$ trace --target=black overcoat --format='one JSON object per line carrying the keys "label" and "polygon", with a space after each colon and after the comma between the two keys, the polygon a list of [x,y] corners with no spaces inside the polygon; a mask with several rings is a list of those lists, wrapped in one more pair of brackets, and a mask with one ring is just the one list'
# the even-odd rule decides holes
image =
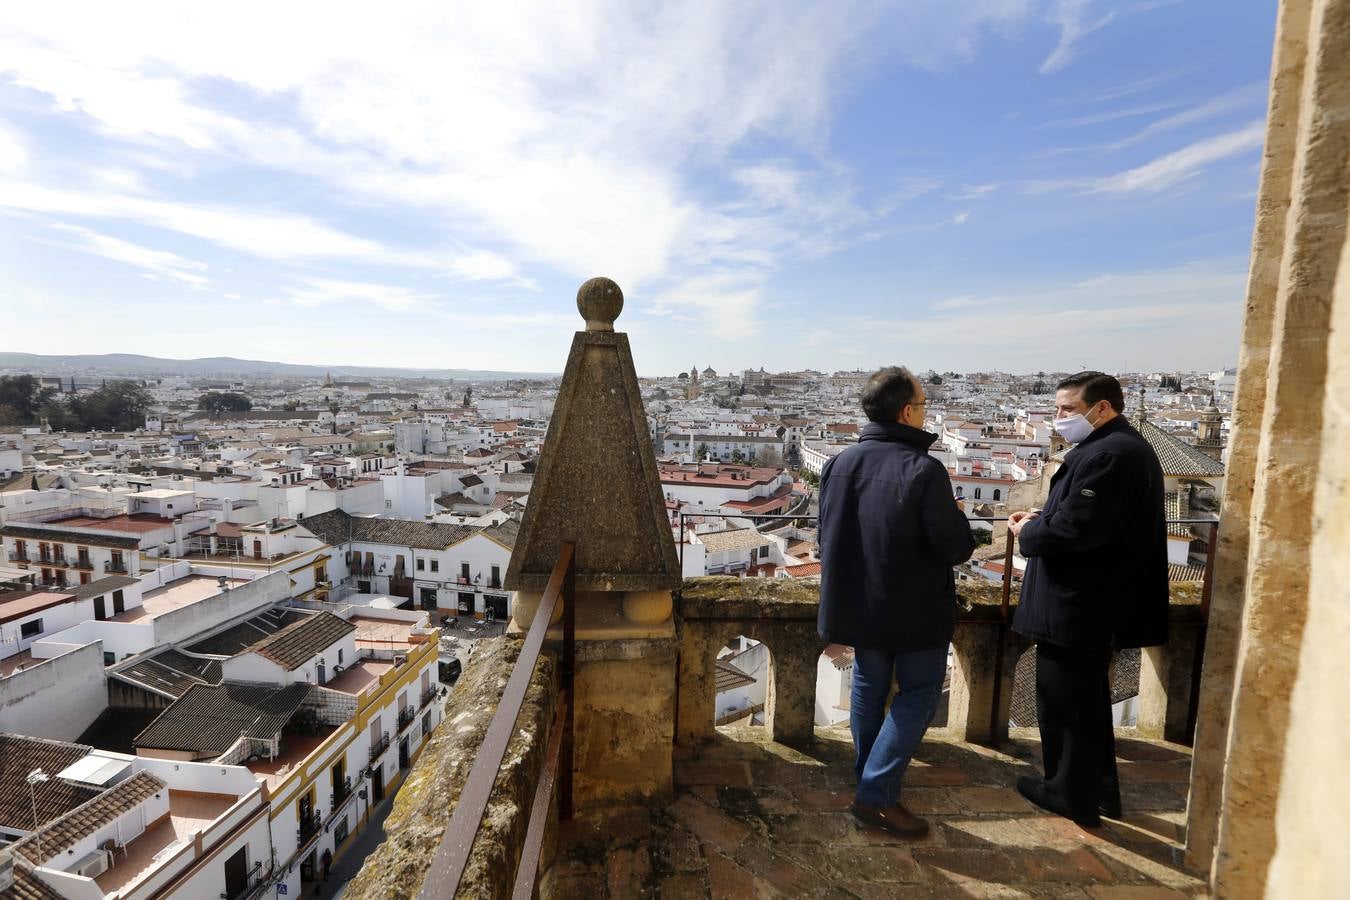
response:
{"label": "black overcoat", "polygon": [[1027,566],[1012,629],[1031,639],[1068,647],[1143,647],[1167,642],[1169,589],[1163,473],[1155,451],[1125,418],[1117,417],[1096,429],[1070,452],[1052,479],[1047,501],[1040,514],[1024,525],[1018,543]]}
{"label": "black overcoat", "polygon": [[857,648],[891,651],[921,650],[945,646],[952,637],[955,619],[955,590],[952,566],[968,559],[976,546],[968,521],[957,506],[946,467],[927,452],[936,436],[903,424],[869,423],[862,431],[859,443],[829,460],[821,471],[819,539],[822,567],[818,631],[824,640]]}

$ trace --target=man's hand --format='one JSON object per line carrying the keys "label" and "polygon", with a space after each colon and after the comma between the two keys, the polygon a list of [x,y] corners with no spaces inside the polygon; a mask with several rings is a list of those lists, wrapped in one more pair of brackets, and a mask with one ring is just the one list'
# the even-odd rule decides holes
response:
{"label": "man's hand", "polygon": [[1008,523],[1008,527],[1011,533],[1016,537],[1020,535],[1020,532],[1027,522],[1033,518],[1039,513],[1032,511],[1023,510],[1014,512],[1009,516]]}

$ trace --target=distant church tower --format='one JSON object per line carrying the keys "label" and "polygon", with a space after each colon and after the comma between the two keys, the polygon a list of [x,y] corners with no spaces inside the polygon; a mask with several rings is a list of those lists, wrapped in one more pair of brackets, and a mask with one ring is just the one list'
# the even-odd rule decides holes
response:
{"label": "distant church tower", "polygon": [[687,390],[687,399],[691,401],[696,400],[700,396],[701,390],[699,383],[699,373],[696,365],[690,369]]}
{"label": "distant church tower", "polygon": [[1222,434],[1222,415],[1213,402],[1211,397],[1211,405],[1204,410],[1198,422],[1197,448],[1216,461],[1222,462],[1224,446]]}

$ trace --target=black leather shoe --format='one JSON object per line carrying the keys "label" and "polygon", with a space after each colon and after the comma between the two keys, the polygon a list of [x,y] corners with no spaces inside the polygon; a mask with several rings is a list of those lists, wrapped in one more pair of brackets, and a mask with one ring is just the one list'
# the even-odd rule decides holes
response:
{"label": "black leather shoe", "polygon": [[1071,814],[1053,799],[1049,794],[1042,779],[1029,776],[1022,776],[1017,779],[1016,786],[1018,792],[1033,804],[1047,811],[1071,820],[1082,827],[1089,828],[1100,827],[1100,819],[1098,815],[1078,817]]}

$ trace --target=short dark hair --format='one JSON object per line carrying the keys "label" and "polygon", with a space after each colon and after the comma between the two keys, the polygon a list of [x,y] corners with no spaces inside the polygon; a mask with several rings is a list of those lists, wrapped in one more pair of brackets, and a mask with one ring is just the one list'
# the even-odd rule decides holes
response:
{"label": "short dark hair", "polygon": [[1064,378],[1057,386],[1056,390],[1082,388],[1082,400],[1089,408],[1102,400],[1107,400],[1116,413],[1123,413],[1125,406],[1122,386],[1115,377],[1098,371],[1083,371]]}
{"label": "short dark hair", "polygon": [[917,381],[907,368],[893,366],[881,369],[872,375],[864,385],[861,395],[861,405],[869,420],[876,422],[895,423],[902,408],[914,402],[917,392]]}

